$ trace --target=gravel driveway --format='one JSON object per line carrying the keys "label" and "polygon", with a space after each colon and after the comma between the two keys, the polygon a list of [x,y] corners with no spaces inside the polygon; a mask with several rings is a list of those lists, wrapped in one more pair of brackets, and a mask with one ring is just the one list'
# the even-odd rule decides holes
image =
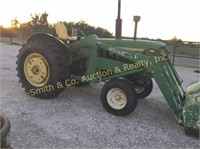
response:
{"label": "gravel driveway", "polygon": [[[128,116],[124,117],[118,117],[107,113],[103,108],[100,101],[100,92],[103,85],[99,84],[89,86],[80,88],[73,87],[69,87],[60,95],[56,98],[48,100],[33,98],[26,94],[18,82],[18,78],[16,76],[16,66],[15,62],[17,53],[20,46],[11,46],[0,42],[0,66],[1,74],[0,79],[1,83],[0,104],[0,112],[5,112],[11,123],[11,141],[13,149],[23,149],[44,148],[48,149],[52,148],[56,149],[69,148],[148,148],[199,148],[199,140],[195,138],[185,135],[183,127],[179,126],[168,106],[158,87],[154,81],[154,88],[152,93],[148,98],[139,100],[138,106],[134,112]],[[190,83],[199,79],[200,75],[194,72],[195,68],[175,67],[184,81],[184,88]]]}

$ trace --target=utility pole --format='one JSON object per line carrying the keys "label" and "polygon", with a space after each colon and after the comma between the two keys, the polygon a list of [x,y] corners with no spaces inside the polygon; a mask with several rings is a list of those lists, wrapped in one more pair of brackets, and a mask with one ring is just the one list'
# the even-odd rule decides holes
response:
{"label": "utility pole", "polygon": [[122,20],[120,16],[121,12],[121,0],[118,0],[118,15],[116,21],[116,26],[115,30],[116,28],[115,33],[115,38],[117,39],[121,39],[121,36],[122,32],[121,34],[122,30]]}

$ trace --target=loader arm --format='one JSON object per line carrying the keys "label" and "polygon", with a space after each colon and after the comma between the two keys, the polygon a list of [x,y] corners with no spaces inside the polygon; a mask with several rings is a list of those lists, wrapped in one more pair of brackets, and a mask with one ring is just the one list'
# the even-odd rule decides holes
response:
{"label": "loader arm", "polygon": [[[200,117],[200,94],[199,96],[200,90],[200,82],[197,82],[190,85],[186,90],[186,93],[183,89],[181,85],[182,80],[181,80],[176,71],[169,60],[166,60],[159,63],[154,63],[154,66],[148,68],[150,72],[152,70],[152,74],[160,89],[164,96],[176,119],[178,120],[179,124],[183,124],[185,131],[186,134],[188,134],[199,137]],[[192,92],[188,92],[189,89]]]}
{"label": "loader arm", "polygon": [[175,118],[177,119],[179,123],[183,123],[182,110],[184,98],[184,92],[181,85],[181,80],[173,66],[171,64],[169,58],[164,60],[159,61],[157,60],[163,56],[154,56],[153,59],[151,57],[151,64],[147,69],[147,71],[151,73],[156,82],[164,96],[170,108],[174,114]]}

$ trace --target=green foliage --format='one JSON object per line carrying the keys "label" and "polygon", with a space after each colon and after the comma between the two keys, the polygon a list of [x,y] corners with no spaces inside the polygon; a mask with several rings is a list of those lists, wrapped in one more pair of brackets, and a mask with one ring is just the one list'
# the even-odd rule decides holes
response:
{"label": "green foliage", "polygon": [[[20,31],[24,33],[28,33],[43,32],[53,34],[55,33],[55,31],[52,25],[48,23],[48,13],[45,12],[41,14],[30,14],[31,17],[29,22],[23,23],[21,23],[15,18],[11,20],[12,27],[19,32]],[[74,36],[75,33],[79,33],[81,29],[82,30],[84,31],[86,35],[92,34],[96,34],[98,37],[103,38],[109,38],[113,37],[112,33],[111,33],[107,30],[100,27],[94,28],[96,27],[91,26],[84,21],[82,20],[78,22],[64,22],[68,30],[69,37],[70,36]]]}
{"label": "green foliage", "polygon": [[12,29],[13,28],[18,28],[20,23],[19,22],[17,18],[15,18],[11,20]]}
{"label": "green foliage", "polygon": [[73,36],[74,30],[76,30],[78,34],[81,31],[79,30],[83,30],[86,35],[92,34],[96,34],[99,38],[109,38],[113,37],[112,33],[111,33],[107,30],[100,27],[94,28],[96,27],[91,26],[84,21],[81,20],[81,21],[74,23],[76,22],[64,22],[68,30],[68,32],[69,36]]}
{"label": "green foliage", "polygon": [[175,36],[174,35],[171,39],[171,41],[178,41],[178,38]]}
{"label": "green foliage", "polygon": [[12,19],[11,22],[12,27],[14,31],[18,32],[27,33],[31,33],[40,32],[51,33],[53,32],[53,28],[52,27],[48,22],[48,13],[45,12],[41,14],[30,14],[31,17],[29,22],[21,23],[19,22],[17,18]]}
{"label": "green foliage", "polygon": [[48,14],[45,12],[41,14],[36,14],[32,15],[31,13],[31,20],[26,24],[28,28],[29,27],[32,32],[47,32],[45,33],[49,32],[50,28],[50,26],[48,22]]}
{"label": "green foliage", "polygon": [[107,30],[100,27],[96,27],[98,28],[95,28],[94,33],[95,34],[100,38],[109,38],[113,37],[112,33],[111,33]]}
{"label": "green foliage", "polygon": [[172,42],[168,41],[167,44],[167,48],[172,55],[174,52],[175,49],[175,53],[179,55],[191,56],[194,57],[200,57],[200,43],[185,43],[179,40],[176,42]]}

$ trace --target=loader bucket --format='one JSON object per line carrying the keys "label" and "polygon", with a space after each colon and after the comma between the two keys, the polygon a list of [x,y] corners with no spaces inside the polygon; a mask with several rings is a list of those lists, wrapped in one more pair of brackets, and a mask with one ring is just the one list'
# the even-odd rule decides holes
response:
{"label": "loader bucket", "polygon": [[187,87],[186,91],[184,104],[183,109],[183,121],[185,132],[186,134],[193,135],[199,137],[200,118],[200,117],[200,81],[198,82],[193,83]]}

